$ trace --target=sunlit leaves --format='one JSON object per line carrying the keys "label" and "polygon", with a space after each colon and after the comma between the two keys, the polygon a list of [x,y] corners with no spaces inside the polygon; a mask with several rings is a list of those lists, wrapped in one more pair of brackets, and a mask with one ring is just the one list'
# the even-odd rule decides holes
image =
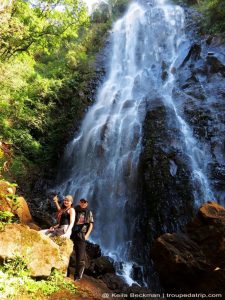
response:
{"label": "sunlit leaves", "polygon": [[3,14],[1,14],[2,18],[0,25],[0,33],[1,37],[0,42],[0,58],[3,60],[8,59],[13,55],[26,51],[36,51],[40,49],[44,52],[49,53],[53,52],[61,46],[61,39],[68,38],[77,37],[79,28],[88,22],[87,14],[84,6],[80,0],[58,0],[38,1],[32,2],[21,0],[17,0],[8,11]]}
{"label": "sunlit leaves", "polygon": [[[81,117],[86,107],[90,102],[90,89],[89,84],[94,72],[94,66],[93,62],[94,56],[102,46],[107,30],[110,26],[111,20],[91,23],[81,0],[17,0],[0,15],[0,137],[14,145],[15,154],[9,171],[18,178],[27,173],[29,166],[33,169],[33,165],[48,168],[47,162],[56,165],[58,158],[59,152],[63,147],[68,133],[74,125]],[[119,0],[120,3],[128,0]]]}

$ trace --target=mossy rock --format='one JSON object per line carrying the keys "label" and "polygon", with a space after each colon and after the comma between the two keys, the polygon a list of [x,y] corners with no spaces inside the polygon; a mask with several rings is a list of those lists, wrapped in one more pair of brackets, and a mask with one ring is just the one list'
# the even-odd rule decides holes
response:
{"label": "mossy rock", "polygon": [[35,230],[29,228],[28,226],[19,224],[12,224],[10,225],[6,225],[4,231],[0,232],[1,245],[0,252],[0,259],[3,260],[17,256],[22,257],[26,263],[29,270],[30,270],[31,276],[36,277],[45,277],[49,276],[53,268],[57,269],[60,271],[65,272],[68,266],[70,256],[73,248],[73,244],[71,240],[64,238],[63,242],[61,247],[48,237]]}

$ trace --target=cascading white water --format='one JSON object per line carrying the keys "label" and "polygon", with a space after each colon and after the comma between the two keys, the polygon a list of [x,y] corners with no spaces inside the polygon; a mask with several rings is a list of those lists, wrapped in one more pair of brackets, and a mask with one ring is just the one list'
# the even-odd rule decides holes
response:
{"label": "cascading white water", "polygon": [[[182,133],[185,146],[184,150],[188,156],[190,160],[193,189],[193,194],[195,201],[196,207],[199,207],[199,205],[206,201],[214,199],[214,194],[210,186],[207,176],[207,166],[210,161],[209,157],[209,152],[206,146],[207,145],[203,145],[195,139],[193,135],[192,130],[185,120],[182,116],[175,104],[173,100],[172,94],[173,90],[175,77],[174,74],[175,66],[178,65],[177,61],[179,61],[179,56],[182,56],[182,44],[186,44],[185,41],[185,36],[184,34],[178,38],[180,38],[180,47],[178,47],[176,52],[176,47],[174,47],[173,60],[169,67],[168,78],[166,82],[163,86],[162,93],[165,105],[170,106],[174,112],[180,128],[179,128]],[[167,20],[173,24],[174,22],[170,15],[165,14]]]}
{"label": "cascading white water", "polygon": [[[207,200],[210,193],[209,185],[203,170],[201,159],[198,161],[199,150],[188,126],[182,118],[172,99],[172,91],[174,84],[174,77],[171,71],[177,58],[180,46],[184,40],[184,17],[183,10],[178,6],[166,5],[161,1],[149,1],[144,7],[136,2],[132,3],[124,17],[116,22],[112,31],[112,45],[110,67],[106,80],[99,89],[96,102],[88,111],[83,121],[79,132],[68,146],[63,161],[69,175],[63,179],[64,174],[60,174],[60,183],[57,188],[62,194],[74,194],[76,199],[83,197],[88,198],[91,207],[95,213],[95,225],[92,239],[101,246],[104,252],[118,261],[129,262],[129,247],[132,236],[132,220],[127,220],[129,213],[126,209],[127,202],[134,201],[136,193],[136,180],[138,163],[142,142],[142,126],[146,111],[146,105],[151,105],[151,100],[163,97],[165,105],[172,107],[174,111],[183,136],[186,147],[186,151],[190,158],[192,172],[194,177],[201,181],[201,192]],[[168,78],[163,80],[162,72],[167,70]],[[197,199],[201,195],[195,191]]]}

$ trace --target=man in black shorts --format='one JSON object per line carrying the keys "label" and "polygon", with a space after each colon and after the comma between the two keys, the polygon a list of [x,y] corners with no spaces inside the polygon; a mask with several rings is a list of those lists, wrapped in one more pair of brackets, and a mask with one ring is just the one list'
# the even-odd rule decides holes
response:
{"label": "man in black shorts", "polygon": [[93,228],[93,223],[94,221],[92,212],[87,208],[88,206],[88,201],[85,199],[80,199],[79,203],[80,204],[75,207],[76,215],[75,223],[73,228],[72,233],[71,239],[73,240],[76,257],[75,274],[75,280],[79,280],[82,278],[85,266],[85,257],[86,243]]}

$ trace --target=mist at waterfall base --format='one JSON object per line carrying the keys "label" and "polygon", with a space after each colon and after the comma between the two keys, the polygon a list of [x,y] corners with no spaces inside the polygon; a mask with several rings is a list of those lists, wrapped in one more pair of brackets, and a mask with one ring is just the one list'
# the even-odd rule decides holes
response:
{"label": "mist at waterfall base", "polygon": [[[142,150],[142,128],[146,112],[152,101],[158,98],[163,99],[164,105],[173,109],[179,129],[183,135],[182,148],[189,158],[189,164],[192,176],[194,198],[197,204],[205,199],[211,199],[213,195],[205,171],[206,166],[201,158],[207,154],[195,140],[190,129],[172,99],[172,92],[174,85],[173,69],[179,65],[179,59],[188,43],[184,34],[184,14],[182,8],[172,5],[164,4],[165,1],[140,1],[131,3],[125,15],[114,24],[111,35],[111,49],[109,67],[105,80],[98,91],[95,103],[88,111],[82,122],[80,129],[74,138],[67,146],[59,171],[55,190],[59,191],[62,195],[71,194],[75,196],[75,202],[81,198],[87,198],[94,214],[95,222],[91,240],[100,245],[104,254],[112,257],[118,266],[117,270],[126,280],[130,285],[134,282],[132,278],[133,267],[136,263],[130,252],[132,245],[134,229],[135,205],[137,199],[137,173],[140,154]],[[171,165],[171,173],[176,172],[176,165]],[[138,283],[145,285],[145,279],[141,278]]]}

